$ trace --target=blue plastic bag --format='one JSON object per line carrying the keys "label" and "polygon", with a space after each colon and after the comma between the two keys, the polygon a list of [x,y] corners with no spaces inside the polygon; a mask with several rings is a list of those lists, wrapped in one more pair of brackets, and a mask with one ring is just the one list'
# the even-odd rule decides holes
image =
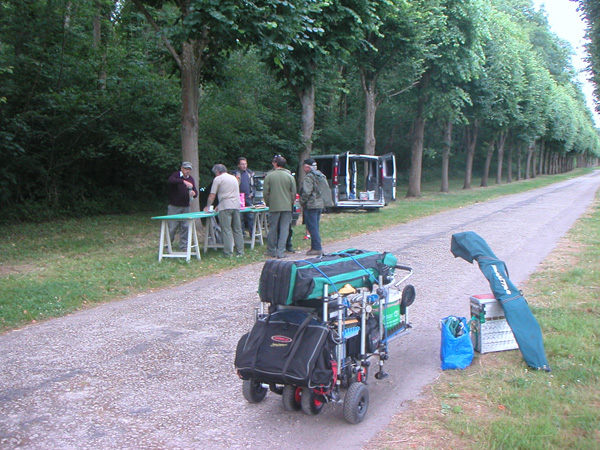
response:
{"label": "blue plastic bag", "polygon": [[453,369],[463,369],[467,367],[471,364],[474,354],[473,346],[470,335],[469,326],[465,317],[449,316],[441,320],[441,347],[440,351],[441,367],[442,370]]}

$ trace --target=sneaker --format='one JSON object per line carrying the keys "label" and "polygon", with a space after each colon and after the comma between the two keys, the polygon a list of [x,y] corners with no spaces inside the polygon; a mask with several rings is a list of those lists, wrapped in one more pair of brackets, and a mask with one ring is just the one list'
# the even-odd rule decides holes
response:
{"label": "sneaker", "polygon": [[268,253],[264,253],[263,257],[264,256],[267,259],[276,259],[277,257]]}
{"label": "sneaker", "polygon": [[286,250],[285,253],[291,254],[295,254],[295,251],[293,250]]}
{"label": "sneaker", "polygon": [[287,255],[283,254],[285,255],[279,256],[278,255],[277,259],[282,259],[287,258]]}
{"label": "sneaker", "polygon": [[308,234],[307,234],[303,236],[302,239],[303,240],[308,240],[310,239],[310,235]]}
{"label": "sneaker", "polygon": [[305,254],[309,255],[313,255],[320,256],[323,254],[322,250],[317,250],[311,249]]}

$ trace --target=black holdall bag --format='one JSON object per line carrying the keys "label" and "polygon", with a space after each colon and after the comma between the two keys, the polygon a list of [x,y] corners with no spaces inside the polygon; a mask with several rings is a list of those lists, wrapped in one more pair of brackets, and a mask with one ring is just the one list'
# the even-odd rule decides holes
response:
{"label": "black holdall bag", "polygon": [[237,346],[235,361],[235,366],[240,377],[245,380],[252,378],[265,383],[289,384],[304,387],[329,386],[333,380],[332,360],[334,343],[329,329],[325,324],[306,312],[291,309],[276,311],[265,318],[257,321],[250,332],[242,336]]}

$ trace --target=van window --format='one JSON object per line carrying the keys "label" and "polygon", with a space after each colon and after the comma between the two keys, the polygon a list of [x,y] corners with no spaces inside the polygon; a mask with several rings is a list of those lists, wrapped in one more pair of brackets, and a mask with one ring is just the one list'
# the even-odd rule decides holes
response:
{"label": "van window", "polygon": [[384,176],[393,176],[394,172],[394,167],[393,160],[391,159],[385,159],[384,161],[383,168],[383,172]]}
{"label": "van window", "polygon": [[378,181],[377,172],[378,162],[377,160],[361,159],[353,160],[353,170],[354,172],[353,177],[355,184],[355,189],[360,192],[363,191],[378,191]]}
{"label": "van window", "polygon": [[328,159],[316,159],[318,170],[322,172],[329,181],[333,176],[333,170],[334,160],[335,159],[332,158]]}

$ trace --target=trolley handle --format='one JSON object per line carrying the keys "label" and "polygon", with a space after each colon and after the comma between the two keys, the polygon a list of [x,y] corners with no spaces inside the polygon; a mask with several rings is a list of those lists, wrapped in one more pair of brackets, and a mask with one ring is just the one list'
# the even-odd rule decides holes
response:
{"label": "trolley handle", "polygon": [[393,283],[393,286],[396,287],[404,282],[413,275],[414,272],[412,268],[408,266],[399,265],[395,265],[395,269],[403,270],[404,271],[408,272],[408,274],[406,275],[401,279]]}

